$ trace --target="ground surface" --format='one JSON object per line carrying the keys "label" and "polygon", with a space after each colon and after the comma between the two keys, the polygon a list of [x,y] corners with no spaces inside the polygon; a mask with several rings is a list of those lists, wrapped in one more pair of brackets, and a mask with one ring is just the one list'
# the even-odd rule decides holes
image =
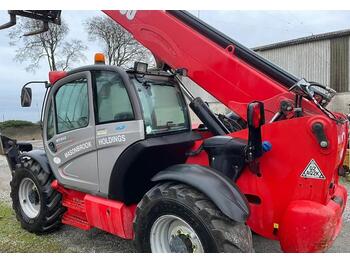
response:
{"label": "ground surface", "polygon": [[[11,177],[5,158],[0,155],[0,252],[136,252],[131,241],[123,240],[99,230],[95,229],[86,232],[68,226],[64,226],[58,231],[49,235],[38,236],[27,232],[21,229],[12,212],[9,194],[9,184]],[[333,246],[328,252],[350,252],[350,209],[348,204],[344,214],[344,223],[341,233],[335,242]],[[253,235],[255,252],[281,252],[278,242],[265,239],[259,236]],[[345,184],[350,192],[350,183],[345,183]],[[40,141],[35,144],[40,146]]]}

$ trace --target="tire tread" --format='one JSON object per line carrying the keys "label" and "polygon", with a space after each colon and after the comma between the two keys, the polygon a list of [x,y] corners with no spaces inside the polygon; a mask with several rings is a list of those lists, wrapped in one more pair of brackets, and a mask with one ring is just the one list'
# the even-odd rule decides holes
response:
{"label": "tire tread", "polygon": [[[204,194],[185,184],[170,182],[166,182],[157,185],[147,192],[143,198],[137,206],[135,219],[134,220],[134,229],[136,236],[136,247],[143,252],[148,252],[142,248],[142,244],[137,240],[137,236],[139,228],[138,225],[143,222],[141,218],[147,216],[147,207],[151,202],[158,201],[163,198],[167,198],[171,197],[178,200],[183,203],[193,211],[197,215],[201,218],[209,230],[215,240],[216,244],[217,252],[253,252],[251,237],[248,239],[244,239],[247,232],[242,232],[245,230],[249,230],[250,237],[251,236],[250,229],[244,224],[233,221],[223,214]],[[245,243],[241,244],[243,240]]]}
{"label": "tire tread", "polygon": [[[11,189],[12,206],[16,214],[16,219],[21,223],[21,227],[32,233],[40,234],[52,232],[61,226],[61,219],[66,209],[61,205],[61,194],[51,187],[51,183],[54,179],[53,175],[45,172],[39,163],[31,159],[22,159],[20,163],[16,167],[14,174],[10,183]],[[38,220],[31,224],[23,217],[18,198],[18,193],[17,191],[23,175],[22,171],[31,173],[32,176],[35,176],[42,193],[42,202],[45,206],[40,210],[44,213],[36,218]]]}

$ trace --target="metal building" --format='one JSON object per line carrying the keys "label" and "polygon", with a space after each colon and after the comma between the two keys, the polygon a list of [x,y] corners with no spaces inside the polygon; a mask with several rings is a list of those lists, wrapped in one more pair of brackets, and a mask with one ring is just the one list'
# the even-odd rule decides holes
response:
{"label": "metal building", "polygon": [[349,113],[350,95],[350,64],[349,66],[350,56],[349,52],[350,44],[350,30],[343,30],[339,31],[331,32],[291,40],[253,48],[254,51],[298,77],[302,77],[310,81],[316,81],[335,89],[338,93],[336,97],[329,106],[331,110]]}

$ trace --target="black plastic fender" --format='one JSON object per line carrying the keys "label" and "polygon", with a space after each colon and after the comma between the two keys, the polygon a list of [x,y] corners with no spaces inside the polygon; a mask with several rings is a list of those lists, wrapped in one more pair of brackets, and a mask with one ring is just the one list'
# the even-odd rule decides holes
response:
{"label": "black plastic fender", "polygon": [[208,167],[198,165],[186,164],[178,164],[170,167],[160,172],[153,177],[152,181],[156,182],[170,180],[181,182],[191,186],[205,194],[224,214],[233,220],[239,222],[245,222],[250,215],[250,211],[247,199],[240,191],[236,185],[227,177],[222,174],[218,171]]}
{"label": "black plastic fender", "polygon": [[51,173],[51,169],[50,166],[49,161],[46,154],[44,150],[43,150],[38,149],[23,153],[19,156],[19,160],[20,159],[24,157],[29,157],[38,162],[45,172],[49,174]]}

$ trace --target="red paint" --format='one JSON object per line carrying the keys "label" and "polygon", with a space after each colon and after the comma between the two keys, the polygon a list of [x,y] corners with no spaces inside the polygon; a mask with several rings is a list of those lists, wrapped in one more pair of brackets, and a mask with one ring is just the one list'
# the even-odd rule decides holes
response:
{"label": "red paint", "polygon": [[[246,167],[237,182],[238,187],[245,194],[257,195],[261,200],[261,204],[250,204],[251,214],[247,222],[253,231],[263,236],[271,239],[280,240],[282,250],[288,252],[318,252],[323,251],[331,245],[338,234],[341,226],[341,216],[347,197],[347,192],[338,182],[338,167],[343,164],[345,150],[347,143],[347,125],[340,125],[323,116],[308,117],[298,118],[262,125],[262,139],[272,142],[272,150],[264,154],[260,160],[261,178],[255,175]],[[325,180],[301,178],[301,174],[311,159],[315,160],[325,176]],[[314,122],[322,122],[330,145],[327,149],[321,149],[311,129]],[[189,158],[186,163],[208,165],[208,155],[203,150],[199,155]],[[247,129],[231,134],[231,136],[247,139]],[[342,200],[344,205],[340,206],[331,199],[337,196]],[[278,223],[280,230],[274,231],[274,223]],[[198,140],[193,149],[198,148],[202,142]],[[302,224],[307,230],[299,231]],[[320,208],[321,212],[314,212]],[[332,181],[334,186],[330,188]]]}
{"label": "red paint", "polygon": [[260,116],[261,111],[260,108],[260,104],[256,103],[253,105],[252,122],[254,128],[258,128],[260,126],[261,118],[261,114]]}
{"label": "red paint", "polygon": [[[248,225],[259,234],[272,239],[279,239],[279,234],[274,235],[273,228],[273,224],[278,223],[282,229],[287,223],[283,219],[288,211],[289,207],[294,201],[307,200],[312,202],[316,205],[327,206],[334,195],[334,190],[330,190],[330,184],[333,182],[335,186],[341,188],[338,184],[338,168],[342,163],[342,159],[347,143],[347,138],[342,134],[347,134],[348,130],[347,125],[338,125],[333,121],[323,116],[314,116],[288,120],[262,126],[262,139],[272,142],[272,150],[264,155],[260,160],[260,165],[262,177],[258,177],[246,169],[236,183],[245,194],[251,194],[258,195],[261,199],[261,204],[257,205],[251,204],[251,215],[248,221]],[[317,140],[311,130],[311,123],[322,121],[324,124],[326,134],[330,144],[329,149],[322,149],[318,144]],[[301,177],[301,174],[312,158],[315,160],[325,176],[326,180],[314,179],[306,179]],[[298,223],[309,225],[311,221],[307,221],[300,216],[293,217],[292,213],[288,214],[290,219],[295,219]],[[298,238],[298,235],[293,235],[296,231],[292,230],[292,226],[288,226],[289,238]],[[285,244],[281,247],[286,251],[300,248]],[[341,219],[341,213],[334,213],[333,219],[337,221]],[[318,227],[314,227],[315,233],[323,231],[321,222]],[[234,135],[241,137],[246,137],[243,131]],[[346,200],[346,192],[340,195],[344,203]],[[308,211],[305,207],[303,210],[307,213],[313,210]],[[319,250],[315,249],[312,251],[322,251],[321,246]]]}
{"label": "red paint", "polygon": [[57,180],[52,182],[51,186],[62,194],[62,205],[66,207],[67,209],[62,218],[62,223],[70,225],[84,230],[88,230],[95,227],[125,239],[133,239],[133,230],[132,225],[135,213],[136,205],[127,206],[123,203],[94,196],[77,191],[65,188],[58,184]]}
{"label": "red paint", "polygon": [[[347,192],[338,184],[337,172],[344,159],[348,131],[347,124],[337,124],[326,117],[309,100],[303,99],[304,117],[285,120],[262,126],[262,139],[272,142],[272,150],[260,158],[261,177],[256,176],[246,168],[236,183],[243,193],[260,196],[261,204],[250,204],[251,214],[247,222],[253,231],[268,238],[280,240],[283,251],[324,251],[332,242],[340,229],[342,208],[337,206],[332,199],[337,194],[345,204]],[[186,68],[191,79],[225,105],[246,119],[247,104],[255,100],[264,102],[266,123],[279,111],[280,102],[284,99],[293,103],[294,95],[281,85],[235,56],[231,47],[224,49],[164,11],[138,11],[132,21],[118,11],[109,10],[104,12],[128,31],[162,61],[174,68]],[[323,180],[301,178],[301,174],[312,158],[315,160],[327,178]],[[311,129],[312,124],[318,121],[322,122],[330,145],[328,149],[321,149]],[[208,165],[208,156],[203,150],[201,153],[188,159],[186,163]],[[247,139],[247,129],[231,134],[231,136]],[[202,142],[198,140],[192,150],[198,149]],[[274,224],[279,224],[279,230],[274,230]],[[318,208],[325,212],[317,212]],[[310,229],[300,230],[304,227]],[[332,182],[334,187],[330,188]]]}
{"label": "red paint", "polygon": [[59,80],[66,76],[67,76],[67,72],[63,71],[50,71],[49,74],[49,81],[51,85],[52,85]]}
{"label": "red paint", "polygon": [[[286,252],[321,252],[327,250],[333,243],[341,228],[342,221],[341,216],[346,203],[339,204],[332,200],[331,200],[325,205],[313,201],[305,200],[298,200],[290,203],[282,219],[281,225],[279,233],[279,237],[282,249]],[[346,201],[347,190],[342,186],[337,186],[334,196],[336,196]]]}
{"label": "red paint", "polygon": [[[126,29],[158,58],[174,68],[187,68],[189,77],[226,106],[246,119],[247,105],[253,101],[264,101],[266,123],[262,128],[262,139],[272,142],[272,150],[264,154],[260,159],[260,178],[245,168],[236,184],[244,194],[257,195],[261,200],[261,204],[250,204],[251,214],[247,223],[254,232],[271,239],[279,240],[284,252],[311,252],[324,251],[332,244],[341,227],[341,215],[346,204],[347,192],[338,182],[338,169],[343,163],[347,142],[348,124],[338,124],[323,115],[315,105],[306,99],[303,100],[304,117],[288,119],[269,124],[268,122],[279,109],[281,100],[293,101],[294,95],[281,85],[235,56],[232,47],[224,49],[164,11],[137,11],[136,15],[131,21],[117,10],[103,11]],[[133,238],[132,222],[136,205],[127,207],[122,203],[66,189],[58,185],[56,180],[52,186],[63,194],[63,204],[68,208],[63,218],[63,222],[85,229],[96,227],[125,238]],[[301,174],[312,158],[315,160],[325,176],[324,180],[302,178]],[[321,148],[311,129],[314,122],[322,122],[329,144],[327,149]],[[203,150],[200,154],[188,158],[187,163],[209,166],[207,154]],[[248,134],[246,129],[229,135],[247,140]],[[56,72],[50,82],[55,82],[62,76]],[[193,150],[198,149],[203,141],[196,141]],[[210,133],[197,131],[203,135],[203,139],[210,137]],[[335,203],[335,197],[339,201],[344,204]],[[277,231],[274,225],[278,225]]]}
{"label": "red paint", "polygon": [[84,199],[85,203],[87,220],[91,226],[95,227],[113,234],[126,239],[133,239],[133,221],[135,213],[136,205],[128,206],[121,202],[109,200],[103,198],[90,195],[86,195]]}

